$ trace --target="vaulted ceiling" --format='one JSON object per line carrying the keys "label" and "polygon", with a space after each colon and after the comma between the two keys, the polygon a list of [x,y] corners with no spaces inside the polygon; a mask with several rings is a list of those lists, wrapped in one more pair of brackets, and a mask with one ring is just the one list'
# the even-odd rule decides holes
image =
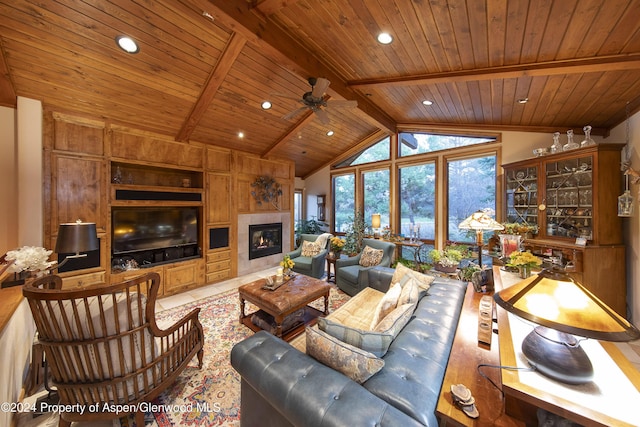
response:
{"label": "vaulted ceiling", "polygon": [[[16,95],[41,100],[47,109],[101,118],[109,122],[162,133],[182,141],[192,140],[296,161],[296,174],[303,177],[347,154],[364,141],[371,141],[397,130],[427,125],[439,128],[538,131],[551,133],[573,128],[578,135],[585,124],[593,126],[595,134],[605,135],[640,104],[640,0],[187,0],[63,0],[53,1],[0,0],[0,105],[16,106]],[[357,100],[358,108],[327,108],[329,124],[307,109],[285,119],[286,114],[302,106],[302,94],[311,90],[308,77],[322,77],[331,81],[325,96],[328,100]],[[131,35],[138,43],[141,51],[131,56],[115,46],[117,35]],[[380,44],[375,37],[384,30],[394,37],[389,45]],[[274,105],[267,111],[260,106],[265,99]]]}

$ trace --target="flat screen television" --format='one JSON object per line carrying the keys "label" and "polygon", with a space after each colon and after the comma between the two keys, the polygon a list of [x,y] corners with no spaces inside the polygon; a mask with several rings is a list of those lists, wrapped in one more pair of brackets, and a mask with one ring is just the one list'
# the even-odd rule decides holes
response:
{"label": "flat screen television", "polygon": [[199,209],[195,207],[117,207],[112,209],[112,255],[122,255],[137,252],[193,245],[199,244]]}

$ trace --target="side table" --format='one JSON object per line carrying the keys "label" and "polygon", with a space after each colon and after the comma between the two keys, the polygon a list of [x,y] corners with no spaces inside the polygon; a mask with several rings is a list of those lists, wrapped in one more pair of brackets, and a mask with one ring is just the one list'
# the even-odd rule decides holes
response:
{"label": "side table", "polygon": [[[327,282],[337,283],[336,282],[336,273],[335,266],[336,260],[340,257],[334,253],[331,252],[327,254],[325,258],[327,262]],[[333,265],[333,273],[331,272],[331,268]]]}

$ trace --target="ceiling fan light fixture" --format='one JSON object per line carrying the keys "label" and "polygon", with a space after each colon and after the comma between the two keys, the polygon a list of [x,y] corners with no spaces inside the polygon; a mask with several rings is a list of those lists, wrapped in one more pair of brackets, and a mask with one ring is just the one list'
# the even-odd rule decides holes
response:
{"label": "ceiling fan light fixture", "polygon": [[115,39],[116,43],[121,49],[130,54],[135,54],[139,52],[139,47],[136,41],[131,38],[132,37],[122,35],[118,35]]}
{"label": "ceiling fan light fixture", "polygon": [[386,45],[392,43],[393,39],[393,38],[389,33],[383,32],[379,34],[378,33],[377,39],[379,43]]}
{"label": "ceiling fan light fixture", "polygon": [[271,108],[272,107],[272,103],[269,101],[263,101],[261,105],[262,109],[267,110]]}

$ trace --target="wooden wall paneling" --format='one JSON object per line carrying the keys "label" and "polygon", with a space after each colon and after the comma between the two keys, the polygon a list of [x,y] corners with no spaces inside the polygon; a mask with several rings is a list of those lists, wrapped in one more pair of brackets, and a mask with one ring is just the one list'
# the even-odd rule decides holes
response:
{"label": "wooden wall paneling", "polygon": [[203,168],[205,155],[202,146],[194,144],[177,142],[163,137],[159,135],[143,132],[138,133],[126,132],[114,128],[112,136],[111,149],[112,156],[123,159],[158,164],[163,164],[182,167]]}
{"label": "wooden wall paneling", "polygon": [[251,195],[251,181],[246,177],[238,177],[237,182],[237,193],[236,191],[238,213],[250,213],[253,199]]}
{"label": "wooden wall paneling", "polygon": [[83,153],[91,155],[100,156],[104,155],[104,132],[105,126],[104,122],[93,120],[74,117],[58,113],[53,113],[54,125],[54,132],[53,149],[77,153]]}
{"label": "wooden wall paneling", "polygon": [[207,180],[206,222],[210,224],[223,223],[227,223],[231,221],[231,202],[230,198],[231,194],[231,176],[227,174],[207,173]]}
{"label": "wooden wall paneling", "polygon": [[105,232],[107,228],[106,219],[107,208],[106,203],[106,193],[104,185],[105,179],[105,162],[102,158],[82,157],[59,153],[52,153],[52,191],[51,198],[52,202],[51,219],[52,228],[61,223],[73,222],[79,219],[85,222],[95,222],[98,232]]}
{"label": "wooden wall paneling", "polygon": [[219,171],[230,172],[232,165],[232,155],[231,151],[227,149],[208,146],[205,150],[206,152],[206,169],[213,171]]}

